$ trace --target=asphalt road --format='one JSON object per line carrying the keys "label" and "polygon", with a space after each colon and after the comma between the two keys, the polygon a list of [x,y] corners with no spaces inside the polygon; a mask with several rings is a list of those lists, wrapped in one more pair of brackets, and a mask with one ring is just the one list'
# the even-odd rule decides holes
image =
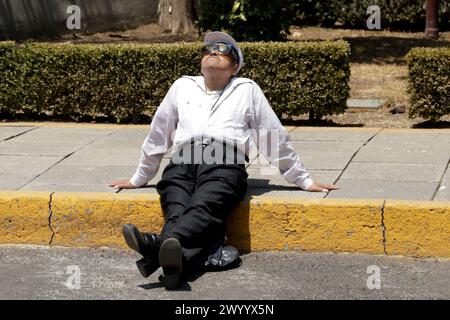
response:
{"label": "asphalt road", "polygon": [[211,299],[215,300],[306,299],[450,299],[450,259],[416,259],[403,257],[356,254],[315,253],[293,252],[262,252],[243,255],[243,265],[237,269],[216,273],[206,273],[202,275],[192,275],[177,291],[166,291],[158,280],[159,270],[148,278],[143,278],[137,270],[134,263],[140,256],[134,252],[107,248],[91,249],[84,249],[22,245],[0,245],[0,299],[135,299],[139,300],[152,299]]}

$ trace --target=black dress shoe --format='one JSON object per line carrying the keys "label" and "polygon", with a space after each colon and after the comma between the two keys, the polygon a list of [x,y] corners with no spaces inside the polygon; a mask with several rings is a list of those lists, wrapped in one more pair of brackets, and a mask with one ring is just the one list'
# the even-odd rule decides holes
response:
{"label": "black dress shoe", "polygon": [[127,224],[123,226],[122,232],[126,242],[129,247],[144,256],[152,256],[155,252],[159,252],[160,240],[159,236],[157,234],[149,233],[143,233],[139,231],[135,225]]}
{"label": "black dress shoe", "polygon": [[144,258],[135,262],[141,274],[145,277],[147,277],[157,270],[160,266],[158,257],[160,244],[160,239],[158,235],[150,233],[141,233],[137,228],[137,227],[131,224],[127,224],[123,226],[122,232],[126,242],[129,247],[134,250],[141,254]]}
{"label": "black dress shoe", "polygon": [[166,289],[176,289],[179,285],[182,271],[183,261],[183,255],[181,250],[181,246],[178,240],[174,238],[169,238],[162,243],[160,248],[159,255],[159,261],[161,266],[163,270],[163,277],[161,278],[162,282]]}

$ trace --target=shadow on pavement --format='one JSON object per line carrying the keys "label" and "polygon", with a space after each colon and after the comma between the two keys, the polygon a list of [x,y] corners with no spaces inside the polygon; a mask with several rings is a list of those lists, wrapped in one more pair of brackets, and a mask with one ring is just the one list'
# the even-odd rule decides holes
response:
{"label": "shadow on pavement", "polygon": [[315,120],[303,119],[298,119],[286,118],[281,120],[282,124],[286,126],[302,126],[335,127],[362,127],[365,125],[360,123],[354,124],[344,124],[336,123],[333,121],[329,119],[325,120],[319,119]]}
{"label": "shadow on pavement", "polygon": [[266,179],[256,179],[250,178],[249,180],[248,178],[248,182],[249,188],[248,186],[247,196],[257,196],[273,191],[299,191],[304,192],[298,187],[293,185],[291,186],[278,185],[270,184],[269,183],[270,180]]}
{"label": "shadow on pavement", "polygon": [[[198,269],[197,270],[195,266],[191,266],[187,265],[182,275],[182,277],[180,283],[180,287],[170,291],[191,291],[191,287],[189,284],[190,282],[194,282],[199,278],[205,274],[205,272]],[[163,288],[163,284],[161,281],[162,274],[158,278],[159,282],[151,282],[147,284],[137,285],[140,287],[146,290],[150,290],[154,289]]]}
{"label": "shadow on pavement", "polygon": [[420,129],[425,128],[431,128],[446,129],[450,128],[450,121],[435,121],[437,122],[429,121],[423,121],[425,122],[418,123],[412,126],[414,128]]}
{"label": "shadow on pavement", "polygon": [[[148,284],[138,285],[138,287],[140,287],[146,290],[150,290],[155,289],[164,288],[163,284],[160,282],[152,282]],[[167,291],[192,291],[191,286],[186,281],[182,280],[179,287],[180,288],[169,290]]]}
{"label": "shadow on pavement", "polygon": [[377,36],[371,37],[344,37],[343,40],[348,41],[351,47],[351,51],[350,62],[355,63],[368,63],[399,64],[403,64],[406,62],[404,58],[407,53],[414,47],[446,47],[450,46],[450,41],[446,40],[437,40],[422,38],[385,37]]}

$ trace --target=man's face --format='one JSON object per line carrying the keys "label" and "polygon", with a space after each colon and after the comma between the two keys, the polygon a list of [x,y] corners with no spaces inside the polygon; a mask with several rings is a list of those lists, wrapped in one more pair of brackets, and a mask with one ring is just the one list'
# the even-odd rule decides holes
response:
{"label": "man's face", "polygon": [[237,69],[237,64],[233,60],[230,54],[222,54],[217,50],[212,50],[212,51],[203,55],[201,62],[201,68],[203,74],[208,73],[220,73],[221,75],[231,77],[236,73]]}

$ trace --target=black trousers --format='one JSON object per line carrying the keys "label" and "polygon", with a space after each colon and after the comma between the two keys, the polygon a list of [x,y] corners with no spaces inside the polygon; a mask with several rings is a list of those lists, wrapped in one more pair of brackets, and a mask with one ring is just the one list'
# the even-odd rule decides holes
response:
{"label": "black trousers", "polygon": [[157,184],[157,190],[160,196],[162,210],[165,218],[165,223],[161,232],[162,241],[168,238],[174,238],[179,239],[185,259],[190,260],[208,248],[211,243],[224,240],[226,218],[245,196],[247,189],[247,179],[248,175],[245,169],[245,164],[175,164],[172,160],[165,168],[161,179]]}

